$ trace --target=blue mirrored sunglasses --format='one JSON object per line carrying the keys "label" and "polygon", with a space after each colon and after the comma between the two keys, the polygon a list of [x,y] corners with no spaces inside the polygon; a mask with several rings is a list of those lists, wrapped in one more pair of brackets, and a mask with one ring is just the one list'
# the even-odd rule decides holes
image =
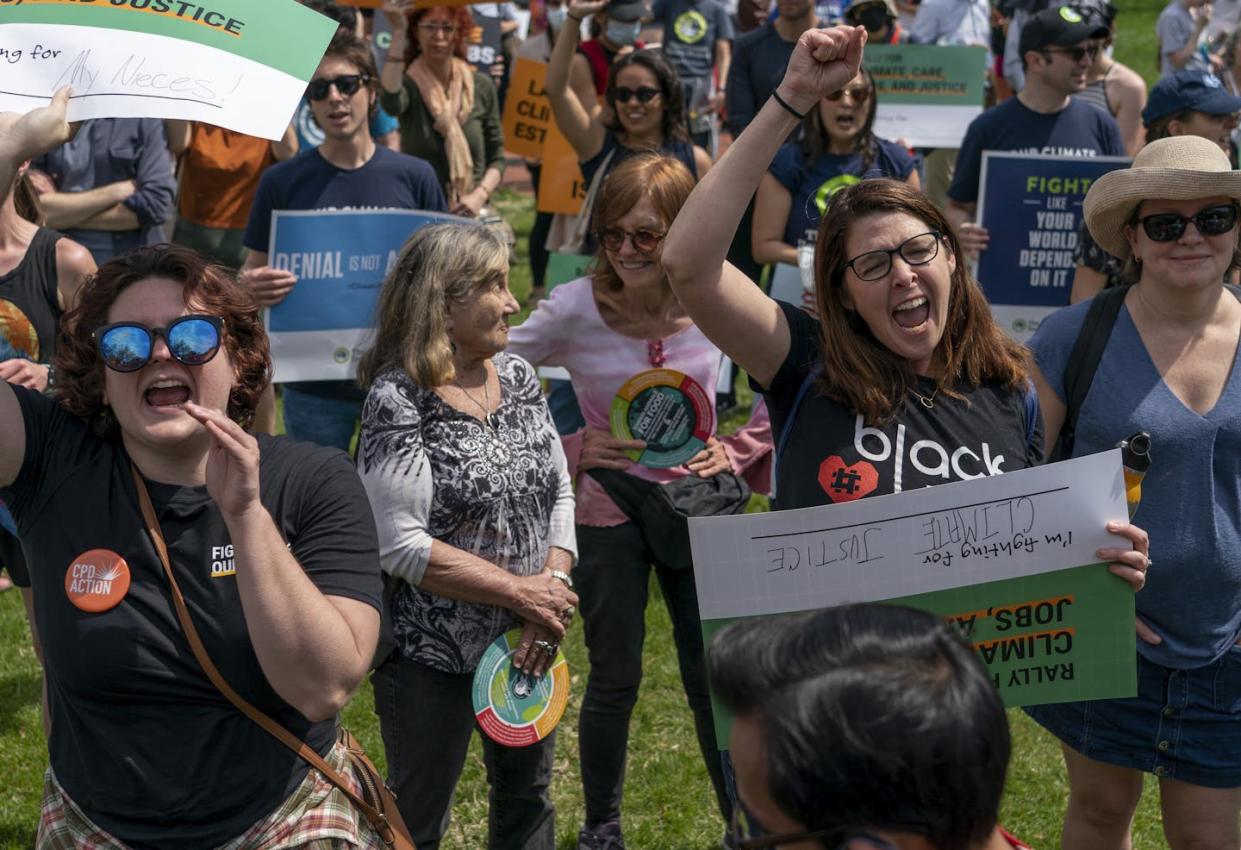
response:
{"label": "blue mirrored sunglasses", "polygon": [[119,372],[134,372],[151,361],[156,337],[162,335],[173,358],[187,366],[200,366],[215,358],[221,344],[223,321],[219,317],[200,315],[189,315],[177,319],[163,328],[151,328],[135,322],[123,322],[111,324],[97,330],[93,335],[104,364],[109,368]]}

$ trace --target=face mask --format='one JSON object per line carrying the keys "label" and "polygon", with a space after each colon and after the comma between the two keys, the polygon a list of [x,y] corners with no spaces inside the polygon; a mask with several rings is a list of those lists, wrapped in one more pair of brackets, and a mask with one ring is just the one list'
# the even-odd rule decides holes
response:
{"label": "face mask", "polygon": [[567,13],[567,8],[563,6],[558,8],[549,8],[546,12],[546,18],[549,29],[558,30],[563,26],[566,19]]}
{"label": "face mask", "polygon": [[606,36],[609,41],[619,46],[626,46],[634,44],[641,30],[641,21],[627,22],[609,20],[606,29]]}

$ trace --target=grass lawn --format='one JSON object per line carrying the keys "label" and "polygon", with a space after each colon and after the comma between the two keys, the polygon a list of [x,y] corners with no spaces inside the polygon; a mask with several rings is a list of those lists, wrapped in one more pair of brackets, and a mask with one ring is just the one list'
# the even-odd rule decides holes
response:
{"label": "grass lawn", "polygon": [[[630,848],[717,848],[725,826],[716,815],[709,782],[699,756],[690,716],[680,689],[670,623],[654,583],[647,615],[646,678],[632,728],[624,824]],[[0,848],[29,848],[33,843],[47,753],[38,715],[40,677],[18,593],[0,594],[0,769]],[[1010,830],[1039,849],[1057,847],[1067,790],[1057,743],[1016,710],[1010,714],[1015,750],[1001,820]],[[580,624],[563,643],[572,672],[573,697],[560,731],[553,789],[561,848],[572,848],[583,812],[577,761],[576,721],[587,668]],[[447,848],[482,848],[486,842],[487,789],[481,751],[475,739],[459,787]],[[1154,82],[1154,21],[1163,3],[1119,0],[1121,33],[1116,48],[1117,58]],[[344,713],[344,723],[356,733],[382,770],[383,752],[369,683],[364,684]],[[1148,777],[1147,790],[1135,823],[1134,848],[1164,847],[1153,779]],[[522,238],[533,220],[529,202],[505,191],[497,201]],[[512,274],[513,289],[524,302],[531,288],[523,237]]]}

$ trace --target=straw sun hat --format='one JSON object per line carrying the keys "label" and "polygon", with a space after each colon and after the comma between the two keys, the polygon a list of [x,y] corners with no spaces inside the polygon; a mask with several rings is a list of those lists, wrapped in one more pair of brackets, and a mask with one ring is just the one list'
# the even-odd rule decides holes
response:
{"label": "straw sun hat", "polygon": [[1215,142],[1196,136],[1177,136],[1160,139],[1145,146],[1134,159],[1131,167],[1107,173],[1092,184],[1084,201],[1083,210],[1088,229],[1097,243],[1110,254],[1119,257],[1128,257],[1129,245],[1123,230],[1142,200],[1187,200],[1223,196],[1241,200],[1241,171],[1233,171],[1227,156]]}

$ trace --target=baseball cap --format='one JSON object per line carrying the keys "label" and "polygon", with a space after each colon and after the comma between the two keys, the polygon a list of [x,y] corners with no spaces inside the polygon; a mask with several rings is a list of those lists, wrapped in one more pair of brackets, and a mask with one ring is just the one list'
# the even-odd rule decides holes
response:
{"label": "baseball cap", "polygon": [[1229,114],[1241,111],[1241,98],[1228,92],[1218,77],[1208,72],[1189,70],[1180,70],[1161,79],[1151,91],[1142,114],[1143,124],[1148,125],[1160,118],[1187,109],[1212,114]]}
{"label": "baseball cap", "polygon": [[1110,34],[1108,27],[1094,16],[1087,16],[1073,6],[1064,5],[1045,9],[1030,17],[1022,27],[1019,40],[1019,51],[1021,55],[1049,47],[1069,47],[1090,39],[1105,38]]}
{"label": "baseball cap", "polygon": [[638,20],[645,16],[646,8],[642,0],[613,0],[604,8],[604,13],[608,18],[618,21],[629,22]]}

